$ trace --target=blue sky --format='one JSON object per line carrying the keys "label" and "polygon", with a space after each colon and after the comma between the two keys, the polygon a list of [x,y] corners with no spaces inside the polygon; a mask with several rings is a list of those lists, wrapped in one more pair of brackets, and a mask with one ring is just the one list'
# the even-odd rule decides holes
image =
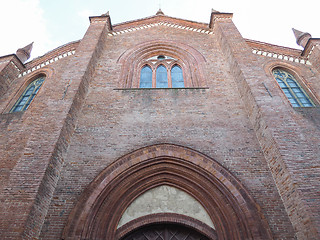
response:
{"label": "blue sky", "polygon": [[235,14],[233,20],[243,37],[287,47],[300,48],[296,44],[291,28],[295,27],[299,30],[309,32],[315,38],[320,38],[320,32],[318,14],[320,4],[319,0],[271,0],[267,1],[251,0],[226,0],[222,1],[210,0],[130,0],[58,0],[7,0],[0,10],[0,26],[2,34],[0,41],[0,55],[15,53],[17,49],[35,41],[32,54],[32,58],[39,56],[63,44],[82,38],[89,24],[88,17],[100,15],[109,11],[113,24],[154,15],[158,9],[160,3],[163,11],[166,15],[191,20],[208,23],[210,16],[211,8],[224,12],[231,12]]}

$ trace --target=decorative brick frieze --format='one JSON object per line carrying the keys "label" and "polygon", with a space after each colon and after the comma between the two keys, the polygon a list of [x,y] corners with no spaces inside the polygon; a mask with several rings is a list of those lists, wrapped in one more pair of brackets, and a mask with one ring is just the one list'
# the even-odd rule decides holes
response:
{"label": "decorative brick frieze", "polygon": [[38,64],[38,65],[31,68],[23,72],[18,76],[19,78],[33,72],[33,71],[37,70],[41,68],[57,61],[61,59],[75,54],[75,50],[71,50],[71,51],[66,52],[56,56],[42,63]]}
{"label": "decorative brick frieze", "polygon": [[[320,48],[313,39],[304,55],[300,50],[244,39],[231,20],[232,15],[213,11],[211,25],[160,15],[112,25],[108,14],[90,18],[90,26],[82,40],[64,45],[24,64],[13,54],[0,58],[0,128],[0,239],[98,239],[119,240],[136,230],[150,224],[181,224],[197,230],[210,239],[319,239],[319,191],[320,127],[318,102],[314,108],[294,109],[271,74],[274,67],[286,68],[316,100],[320,95],[320,68],[317,64]],[[214,228],[201,218],[195,219],[195,215],[160,211],[133,218],[120,227],[119,219],[132,214],[130,205],[147,196],[150,190],[165,185],[183,191],[193,197],[206,210]],[[185,82],[184,88],[140,88],[141,69],[148,63],[152,71],[152,78],[156,80],[156,72],[160,62],[168,69],[179,62]],[[28,109],[23,112],[8,113],[31,81],[44,74],[46,79]]]}
{"label": "decorative brick frieze", "polygon": [[282,60],[290,61],[292,62],[304,64],[309,65],[311,65],[310,61],[306,58],[300,57],[298,58],[294,56],[290,56],[279,53],[269,52],[262,50],[257,49],[253,49],[252,52],[252,53],[263,56],[270,57]]}
{"label": "decorative brick frieze", "polygon": [[258,55],[276,59],[283,60],[290,62],[298,63],[306,65],[310,65],[312,64],[309,59],[312,51],[313,49],[311,50],[307,56],[304,55],[302,50],[301,50],[290,48],[283,47],[271,44],[256,41],[252,40],[246,39],[246,43],[252,48],[252,53]]}
{"label": "decorative brick frieze", "polygon": [[111,32],[108,33],[108,36],[113,36],[117,35],[131,32],[144,29],[161,26],[163,26],[190,31],[196,32],[204,34],[213,34],[213,32],[211,30],[198,28],[187,26],[182,25],[174,23],[166,22],[161,22],[163,21],[160,22],[152,23],[138,26],[126,28],[119,31],[115,31]]}

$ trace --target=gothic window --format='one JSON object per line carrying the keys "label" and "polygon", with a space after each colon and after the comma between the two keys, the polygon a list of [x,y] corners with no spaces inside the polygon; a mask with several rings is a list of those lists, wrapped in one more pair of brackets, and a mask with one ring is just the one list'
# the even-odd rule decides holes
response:
{"label": "gothic window", "polygon": [[151,70],[150,66],[146,65],[142,68],[140,76],[140,88],[152,88],[152,68]]}
{"label": "gothic window", "polygon": [[168,84],[167,69],[162,65],[161,65],[157,67],[156,74],[156,87],[159,88],[168,88]]}
{"label": "gothic window", "polygon": [[299,84],[293,75],[282,69],[278,68],[277,68],[272,71],[274,76],[282,90],[294,108],[295,107],[312,107],[315,105],[314,104],[302,87]]}
{"label": "gothic window", "polygon": [[184,82],[183,75],[181,67],[177,66],[179,65],[174,65],[171,70],[172,87],[175,88],[183,88],[184,86]]}
{"label": "gothic window", "polygon": [[46,77],[42,76],[40,77],[39,77],[30,83],[26,88],[18,100],[10,111],[11,112],[19,112],[27,110],[27,109],[34,98],[38,92]]}
{"label": "gothic window", "polygon": [[150,58],[143,62],[143,67],[141,68],[140,75],[139,87],[142,88],[185,88],[185,81],[183,75],[183,70],[178,60],[168,56],[163,55],[159,55]]}

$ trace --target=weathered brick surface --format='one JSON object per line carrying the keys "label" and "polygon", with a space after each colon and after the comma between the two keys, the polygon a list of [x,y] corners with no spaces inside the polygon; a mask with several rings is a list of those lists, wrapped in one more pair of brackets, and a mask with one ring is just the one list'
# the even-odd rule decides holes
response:
{"label": "weathered brick surface", "polygon": [[[309,138],[308,132],[316,132],[315,136],[319,134],[319,128],[304,119],[291,108],[288,102],[284,97],[280,89],[276,89],[274,93],[268,94],[263,84],[265,81],[268,86],[274,84],[274,80],[266,75],[266,73],[260,65],[253,65],[258,59],[254,56],[248,53],[252,50],[247,48],[239,33],[231,24],[225,23],[219,23],[219,29],[224,37],[222,43],[229,52],[227,56],[238,84],[241,95],[246,105],[249,117],[253,124],[259,141],[280,194],[283,200],[289,216],[299,239],[317,239],[319,236],[319,218],[317,210],[319,206],[319,171],[317,171],[319,160],[319,141],[316,137]],[[304,71],[310,70],[305,67]]]}
{"label": "weathered brick surface", "polygon": [[[64,155],[68,145],[69,139],[73,132],[75,120],[86,92],[99,51],[99,40],[106,24],[100,23],[89,28],[86,36],[78,48],[75,56],[63,59],[49,67],[57,71],[54,75],[48,76],[34,102],[19,120],[3,115],[4,127],[15,129],[23,122],[24,126],[12,136],[25,145],[19,155],[14,153],[15,149],[11,149],[7,144],[2,145],[3,151],[18,157],[13,159],[9,168],[10,173],[6,180],[6,187],[1,196],[1,210],[2,214],[0,219],[1,239],[31,239],[38,238],[57,181],[59,177]],[[5,138],[11,139],[9,131]],[[20,140],[18,134],[26,136]],[[23,83],[23,79],[19,79],[17,83]],[[8,115],[22,115],[14,113]]]}
{"label": "weathered brick surface", "polygon": [[[69,216],[85,189],[102,171],[119,158],[137,149],[155,144],[170,143],[191,148],[204,154],[218,162],[243,184],[260,208],[270,227],[274,239],[316,239],[319,235],[319,170],[319,108],[295,110],[290,105],[271,75],[270,69],[275,66],[289,67],[301,77],[302,85],[310,89],[310,93],[317,104],[320,94],[319,72],[311,66],[252,54],[251,47],[258,46],[270,50],[298,56],[301,51],[273,46],[243,39],[230,19],[218,19],[213,24],[213,34],[205,34],[200,32],[160,25],[114,35],[108,35],[108,17],[92,18],[92,22],[83,40],[69,45],[70,49],[77,47],[76,54],[62,59],[39,70],[50,75],[29,109],[23,113],[6,114],[19,88],[29,79],[29,75],[14,80],[1,99],[0,108],[4,113],[0,117],[1,139],[0,146],[1,158],[0,232],[1,239],[60,239]],[[178,89],[122,89],[124,65],[119,59],[133,49],[150,41],[165,42],[177,47],[186,45],[204,58],[201,69],[205,83],[200,88]],[[157,20],[209,30],[208,25],[204,24],[158,16]],[[139,25],[154,23],[154,17],[112,26],[115,32]],[[31,68],[61,53],[57,50],[25,66]]]}
{"label": "weathered brick surface", "polygon": [[320,70],[319,56],[320,54],[320,41],[319,39],[313,40],[311,38],[310,42],[311,40],[310,49],[311,47],[310,52],[306,52],[310,57],[310,61],[311,61],[314,67],[318,72],[319,74]]}
{"label": "weathered brick surface", "polygon": [[7,55],[9,56],[0,57],[0,97],[4,95],[10,86],[14,79],[16,79],[19,74],[19,73],[24,67],[20,60],[14,55]]}
{"label": "weathered brick surface", "polygon": [[[61,233],[56,229],[62,229],[71,210],[82,191],[105,167],[118,158],[127,153],[144,146],[164,142],[173,143],[193,148],[210,156],[222,164],[241,180],[249,189],[263,209],[269,221],[275,238],[293,238],[293,231],[259,146],[253,129],[241,100],[236,84],[217,41],[217,35],[210,36],[164,27],[159,27],[106,38],[104,53],[98,63],[94,79],[91,83],[84,107],[77,123],[77,127],[71,143],[64,169],[50,208],[42,234],[42,238],[49,239],[54,239],[59,237]],[[117,62],[118,57],[125,51],[144,41],[148,41],[160,38],[189,44],[203,54],[206,60],[205,67],[209,89],[165,89],[133,90],[117,90],[121,67]]]}

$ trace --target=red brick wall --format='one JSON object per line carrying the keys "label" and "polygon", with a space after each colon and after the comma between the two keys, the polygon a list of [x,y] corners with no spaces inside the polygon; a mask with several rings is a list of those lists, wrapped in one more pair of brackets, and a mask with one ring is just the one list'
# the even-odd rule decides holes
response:
{"label": "red brick wall", "polygon": [[[313,124],[306,120],[292,108],[280,89],[275,87],[274,91],[269,94],[265,86],[269,86],[273,87],[275,83],[274,79],[265,71],[263,62],[260,66],[257,57],[253,55],[234,26],[227,22],[220,22],[216,30],[221,33],[222,37],[221,46],[225,49],[225,53],[237,83],[241,95],[248,112],[249,117],[252,122],[265,157],[285,206],[289,217],[295,229],[298,239],[317,239],[319,235],[319,218],[317,210],[319,203],[319,174],[316,169],[317,169],[319,158],[319,141],[312,133],[312,137],[307,133],[314,132],[319,136],[319,129]],[[299,65],[298,68],[302,68],[302,73],[310,71],[310,67],[303,65]],[[298,67],[293,62],[292,65]]]}
{"label": "red brick wall", "polygon": [[[101,171],[118,158],[134,150],[148,145],[166,142],[189,147],[199,151],[213,158],[227,168],[247,187],[254,198],[262,208],[271,228],[275,239],[288,238],[293,238],[293,229],[287,215],[260,147],[253,127],[248,117],[247,112],[237,88],[236,80],[232,74],[230,67],[219,44],[219,34],[207,35],[163,26],[107,37],[104,44],[104,50],[98,62],[94,77],[90,85],[89,91],[77,123],[76,129],[70,144],[65,164],[42,231],[41,238],[46,239],[57,239],[60,235],[68,216],[84,189]],[[117,60],[122,54],[140,43],[150,41],[155,39],[164,39],[186,44],[194,48],[202,54],[206,60],[203,66],[209,89],[182,89],[114,90],[119,86],[121,67]]]}
{"label": "red brick wall", "polygon": [[313,43],[315,44],[312,44],[312,52],[310,54],[310,61],[312,62],[313,66],[318,72],[319,74],[320,70],[320,60],[319,62],[320,54],[320,41],[318,38],[318,40]]}
{"label": "red brick wall", "polygon": [[[246,188],[259,206],[271,229],[274,239],[293,239],[295,234],[300,239],[314,239],[318,238],[319,214],[319,173],[316,169],[319,160],[319,125],[317,108],[298,111],[292,108],[275,82],[268,69],[274,65],[292,66],[316,98],[320,95],[319,72],[311,66],[253,55],[251,49],[230,20],[217,20],[213,25],[214,35],[165,26],[157,26],[119,34],[112,36],[107,35],[108,25],[104,23],[108,18],[95,18],[79,45],[75,55],[64,58],[40,70],[50,74],[27,112],[0,115],[1,144],[0,151],[6,153],[0,155],[1,172],[0,219],[0,235],[2,239],[34,238],[47,239],[60,239],[68,217],[84,190],[99,173],[117,159],[139,148],[160,143],[173,143],[196,150],[215,160],[230,171]],[[165,41],[188,46],[201,54],[205,60],[202,64],[202,73],[208,88],[177,89],[118,89],[124,81],[121,77],[122,63],[118,61],[122,55],[139,45],[154,40]],[[13,81],[0,102],[0,110],[5,113],[6,109],[30,75],[26,75]],[[140,21],[113,26],[116,31],[144,22]],[[204,24],[189,22],[185,23],[195,28],[207,28]],[[184,21],[174,18],[173,23],[184,25]],[[28,65],[35,66],[41,62],[37,59]],[[285,52],[297,54],[297,51],[287,50]],[[169,20],[163,16],[158,18],[162,21]],[[152,23],[153,19],[147,19],[145,23]]]}
{"label": "red brick wall", "polygon": [[24,67],[20,61],[19,61],[15,55],[8,55],[10,56],[5,56],[0,58],[0,97],[2,97],[10,86],[13,80],[17,78],[19,74],[20,70],[24,69]]}
{"label": "red brick wall", "polygon": [[[5,189],[1,194],[0,208],[2,213],[0,219],[0,235],[2,239],[31,239],[38,238],[45,217],[58,179],[70,137],[73,132],[76,117],[87,90],[87,86],[92,74],[97,57],[100,51],[99,39],[103,36],[104,23],[98,23],[89,28],[85,37],[79,46],[75,56],[63,59],[50,67],[55,74],[47,76],[46,80],[38,94],[26,112],[22,113],[7,114],[0,116],[4,127],[15,130],[12,137],[10,130],[6,132],[6,139],[16,139],[25,145],[19,155],[7,143],[1,146],[1,152],[8,152],[9,158],[11,154],[17,157],[11,161],[9,166],[3,166],[10,171],[5,180],[6,184]],[[27,77],[16,80],[15,84],[21,86]],[[10,88],[13,97],[15,91]],[[19,133],[25,138],[19,139]],[[45,67],[38,72],[45,71]],[[11,100],[7,97],[7,103]],[[8,114],[14,117],[6,117]]]}

